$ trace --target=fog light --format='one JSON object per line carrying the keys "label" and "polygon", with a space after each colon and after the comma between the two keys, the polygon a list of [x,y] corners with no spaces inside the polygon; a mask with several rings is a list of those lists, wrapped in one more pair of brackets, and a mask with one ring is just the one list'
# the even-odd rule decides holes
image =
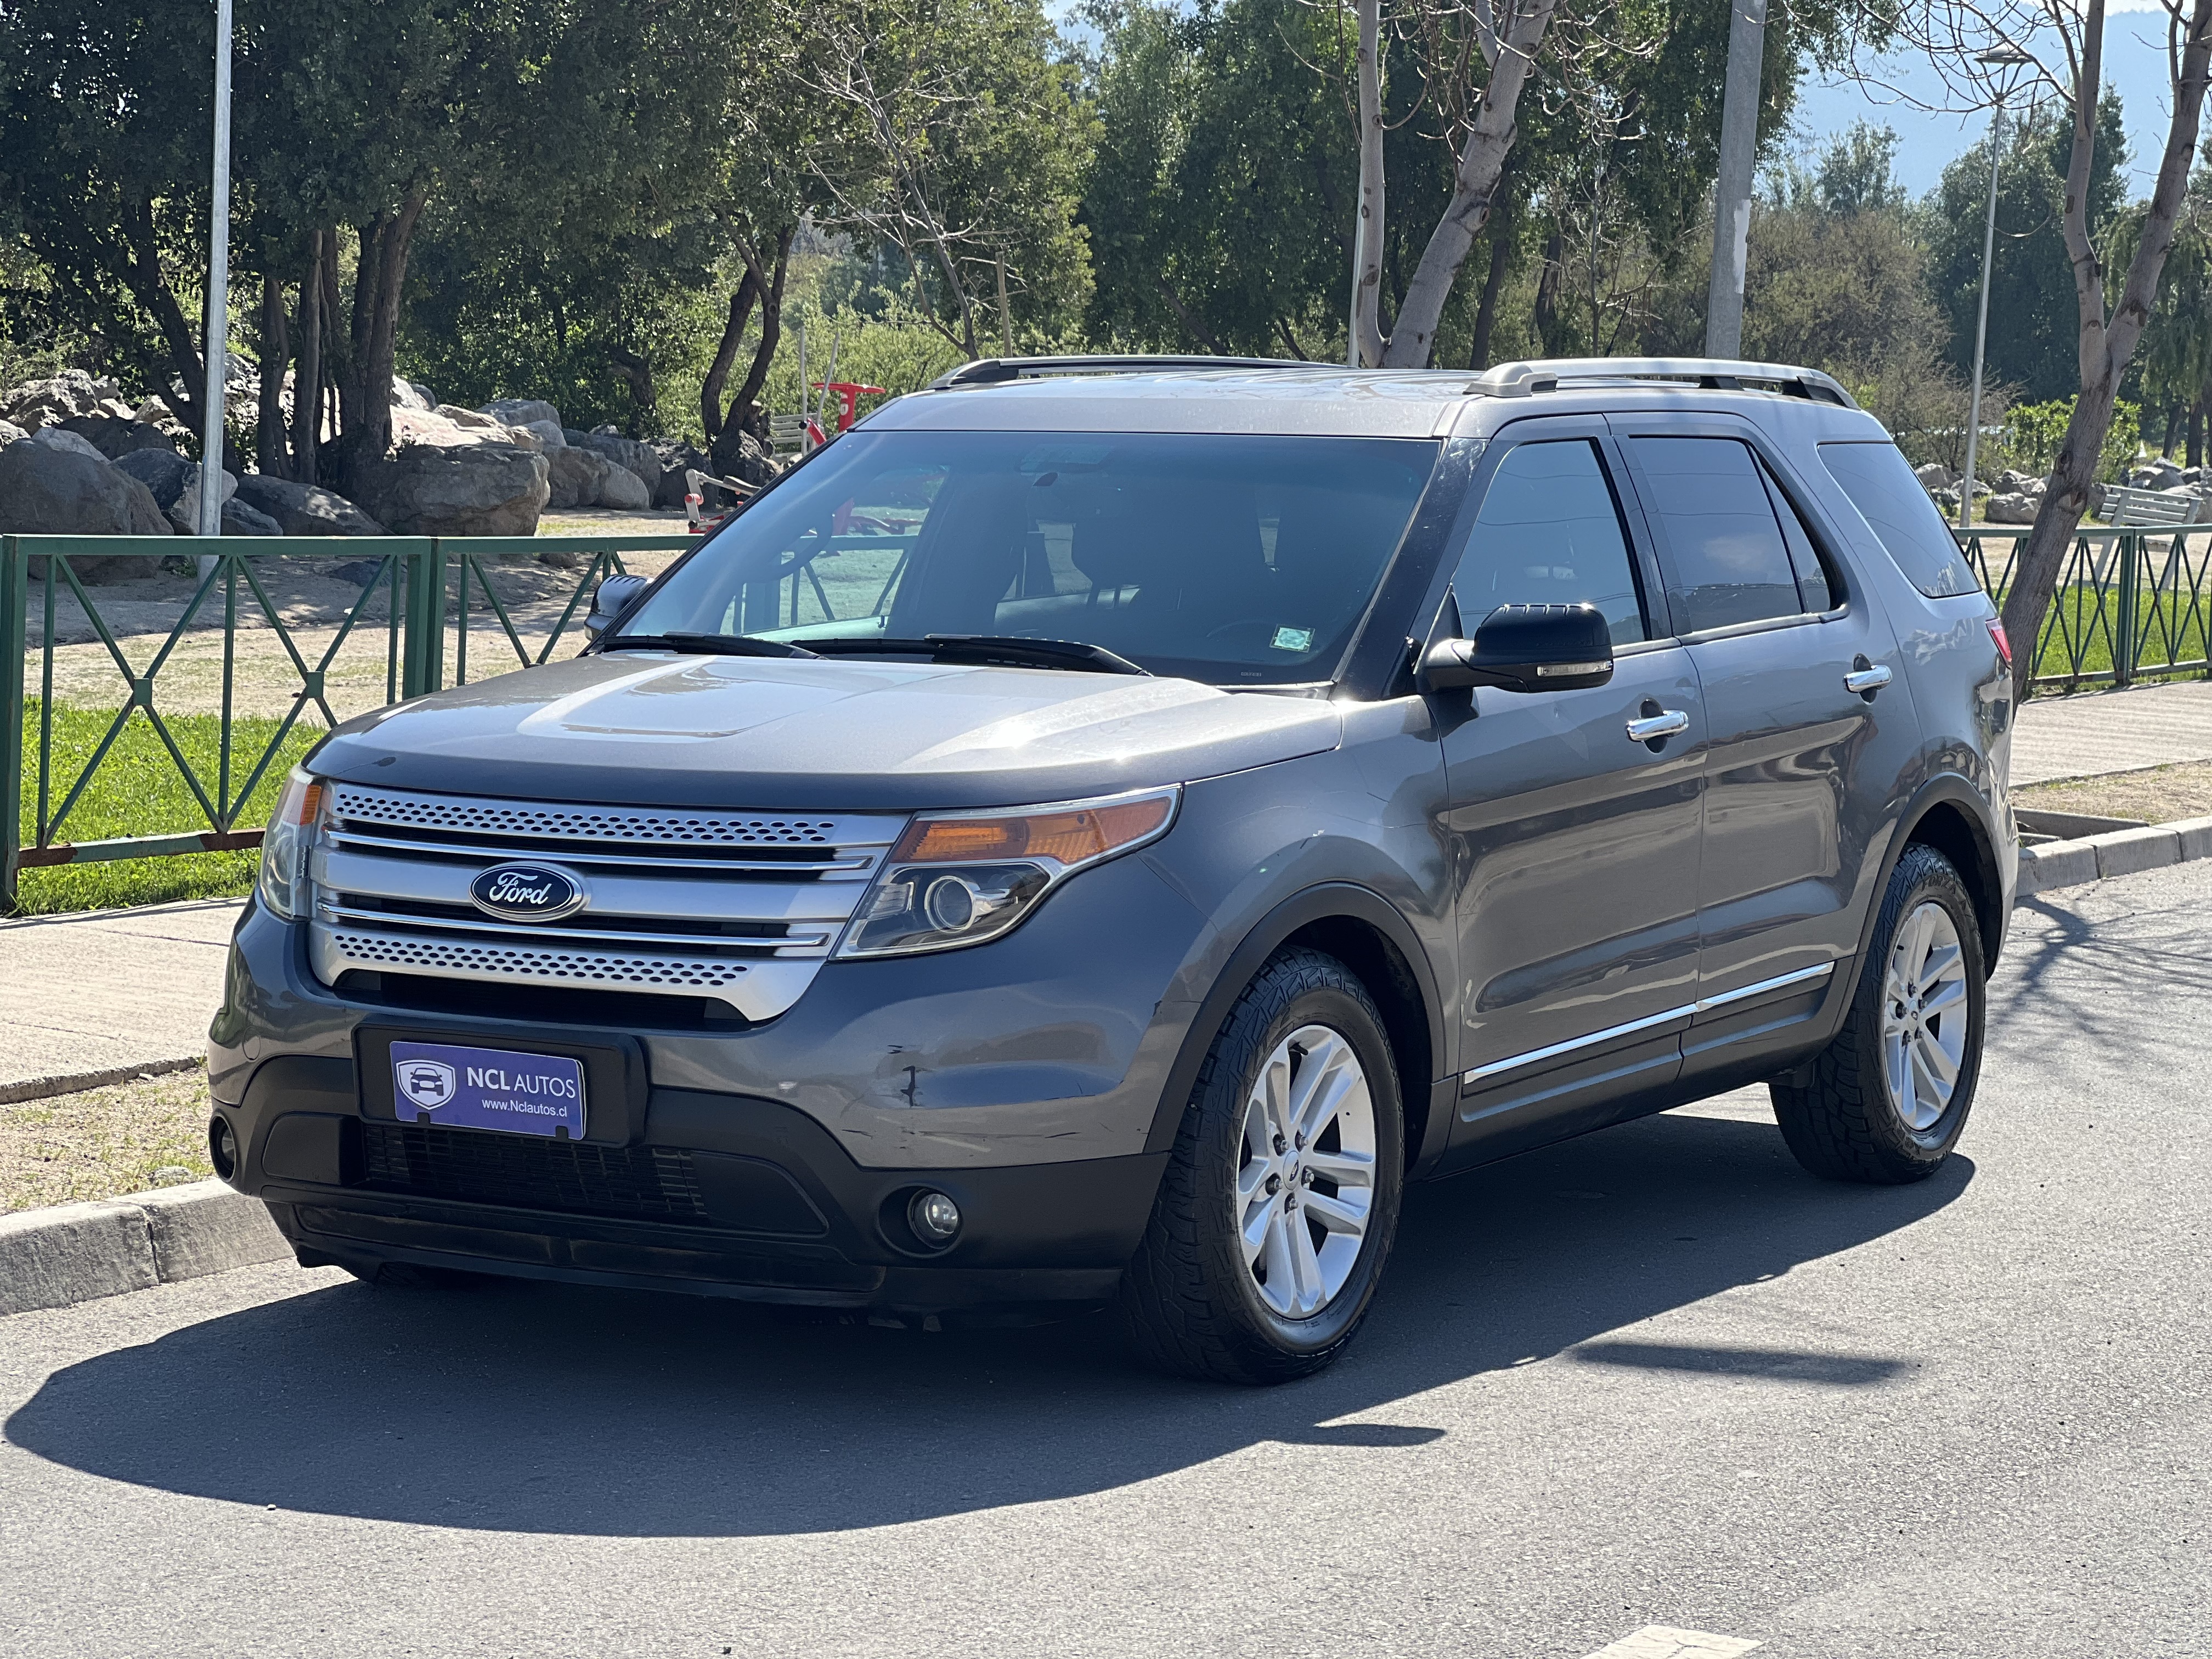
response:
{"label": "fog light", "polygon": [[926,1191],[916,1194],[908,1205],[908,1223],[918,1237],[928,1244],[939,1245],[950,1243],[959,1231],[963,1218],[956,1203],[950,1196],[939,1192]]}
{"label": "fog light", "polygon": [[232,1127],[220,1115],[211,1117],[208,1130],[209,1146],[210,1161],[217,1176],[228,1182],[235,1175],[238,1166],[237,1146]]}

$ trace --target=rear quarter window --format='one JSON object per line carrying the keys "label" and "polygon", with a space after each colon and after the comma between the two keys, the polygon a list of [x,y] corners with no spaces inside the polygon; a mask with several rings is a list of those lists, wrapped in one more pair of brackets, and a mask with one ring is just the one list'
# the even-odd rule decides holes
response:
{"label": "rear quarter window", "polygon": [[1818,446],[1824,464],[1901,572],[1922,594],[1933,598],[1967,596],[1982,591],[1949,529],[1895,445],[1883,442],[1828,442]]}

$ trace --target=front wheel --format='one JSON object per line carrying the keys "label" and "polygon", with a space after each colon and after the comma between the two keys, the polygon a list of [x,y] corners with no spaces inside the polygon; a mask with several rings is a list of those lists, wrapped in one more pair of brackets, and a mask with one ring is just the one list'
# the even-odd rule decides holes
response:
{"label": "front wheel", "polygon": [[1380,1017],[1364,986],[1340,961],[1316,951],[1293,949],[1272,958],[1237,1002],[1202,1064],[1146,1236],[1124,1279],[1120,1310],[1137,1348],[1165,1370],[1207,1380],[1269,1384],[1309,1375],[1328,1364],[1351,1339],[1371,1300],[1397,1224],[1404,1158],[1400,1086]]}
{"label": "front wheel", "polygon": [[1827,1179],[1881,1184],[1916,1182],[1934,1173],[1955,1146],[1971,1109],[1981,1061],[1985,1012],[1985,968],[1973,904],[1953,865],[1932,847],[1908,846],[1893,872],[1844,1028],[1811,1064],[1808,1083],[1769,1085],[1778,1121],[1792,1152],[1806,1170]]}

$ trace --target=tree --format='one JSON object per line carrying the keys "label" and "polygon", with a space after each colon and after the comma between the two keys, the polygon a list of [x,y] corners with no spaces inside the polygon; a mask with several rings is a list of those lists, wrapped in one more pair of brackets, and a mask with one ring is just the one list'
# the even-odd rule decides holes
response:
{"label": "tree", "polygon": [[2059,218],[2074,283],[2078,396],[2003,608],[2003,625],[2013,641],[2016,696],[2028,694],[2041,624],[2078,525],[2087,510],[2122,383],[2150,319],[2166,260],[2177,235],[2212,69],[2212,0],[2167,0],[2172,82],[2170,119],[2155,181],[2115,296],[2091,223],[2100,141],[2105,0],[1918,0],[1898,19],[1902,37],[1936,54],[1958,91],[1987,99],[1991,89],[1978,55],[1994,38],[2029,52],[2039,84],[2061,100],[2071,125]]}

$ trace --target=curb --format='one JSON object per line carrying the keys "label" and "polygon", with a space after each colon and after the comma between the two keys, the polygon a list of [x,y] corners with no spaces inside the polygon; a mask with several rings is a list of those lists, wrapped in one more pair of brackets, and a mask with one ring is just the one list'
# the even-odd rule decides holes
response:
{"label": "curb", "polygon": [[0,1105],[45,1098],[200,1067],[205,1063],[202,1054],[118,1066],[96,1071],[0,1082]]}
{"label": "curb", "polygon": [[0,1316],[64,1306],[292,1256],[261,1202],[235,1192],[216,1179],[118,1199],[0,1214]]}
{"label": "curb", "polygon": [[2168,823],[2121,830],[2073,840],[2050,842],[2021,850],[2017,900],[2022,901],[2042,892],[2212,857],[2212,816]]}

